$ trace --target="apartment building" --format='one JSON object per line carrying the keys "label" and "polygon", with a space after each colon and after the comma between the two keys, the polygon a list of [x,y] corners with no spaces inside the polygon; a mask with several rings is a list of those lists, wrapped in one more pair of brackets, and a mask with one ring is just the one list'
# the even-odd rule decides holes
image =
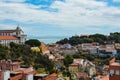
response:
{"label": "apartment building", "polygon": [[115,60],[115,58],[113,58],[109,63],[109,80],[120,80],[120,62]]}
{"label": "apartment building", "polygon": [[35,78],[33,77],[35,73],[35,70],[31,67],[21,68],[20,65],[21,67],[20,62],[16,61],[6,60],[0,60],[0,80],[32,80]]}

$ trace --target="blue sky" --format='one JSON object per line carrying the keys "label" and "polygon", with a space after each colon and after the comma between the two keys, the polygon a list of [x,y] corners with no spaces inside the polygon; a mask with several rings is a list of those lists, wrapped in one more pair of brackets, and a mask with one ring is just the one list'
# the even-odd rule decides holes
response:
{"label": "blue sky", "polygon": [[36,37],[37,36],[71,36],[76,34],[80,35],[81,34],[92,34],[97,33],[108,34],[111,32],[120,32],[120,0],[0,0],[0,29],[14,29],[19,23],[19,25],[25,32],[28,36]]}

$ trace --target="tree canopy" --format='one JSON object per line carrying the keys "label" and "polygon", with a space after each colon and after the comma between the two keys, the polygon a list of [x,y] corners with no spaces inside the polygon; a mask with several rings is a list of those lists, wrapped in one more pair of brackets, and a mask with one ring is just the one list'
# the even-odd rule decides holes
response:
{"label": "tree canopy", "polygon": [[48,57],[46,57],[39,52],[33,52],[30,47],[31,46],[21,44],[17,44],[12,42],[11,44],[10,42],[10,48],[0,45],[0,60],[4,59],[8,60],[6,59],[17,60],[18,60],[22,62],[22,64],[28,66],[32,66],[37,70],[39,68],[45,68],[46,71],[51,73],[52,72],[54,71],[53,67],[54,69],[54,64],[50,59],[49,61]]}
{"label": "tree canopy", "polygon": [[63,62],[64,60],[64,64],[67,68],[69,65],[69,64],[73,63],[73,57],[71,55],[67,55],[64,59]]}
{"label": "tree canopy", "polygon": [[35,39],[32,39],[28,40],[24,43],[32,47],[39,46],[41,45],[41,42],[39,40]]}
{"label": "tree canopy", "polygon": [[83,43],[87,43],[98,42],[100,44],[112,43],[116,42],[114,43],[120,43],[120,33],[116,32],[114,33],[110,33],[110,35],[97,34],[99,33],[87,36],[73,36],[68,39],[66,38],[56,42],[58,44],[64,44],[68,43],[72,45],[75,45]]}
{"label": "tree canopy", "polygon": [[68,43],[69,40],[66,38],[65,38],[55,43],[62,44]]}

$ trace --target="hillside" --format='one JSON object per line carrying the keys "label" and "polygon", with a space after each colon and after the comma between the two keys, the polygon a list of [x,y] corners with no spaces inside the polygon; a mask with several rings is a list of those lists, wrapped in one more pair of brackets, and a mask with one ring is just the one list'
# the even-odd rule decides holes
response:
{"label": "hillside", "polygon": [[30,46],[26,45],[21,45],[13,43],[12,43],[10,48],[0,45],[0,60],[4,59],[8,60],[6,59],[16,60],[20,60],[18,61],[22,62],[22,65],[31,66],[32,66],[37,70],[39,68],[45,68],[46,72],[51,72],[49,73],[53,72],[54,63],[46,57],[44,56],[39,52],[37,52],[37,53],[32,51]]}
{"label": "hillside", "polygon": [[86,35],[78,36],[73,36],[68,39],[69,38],[65,38],[61,40],[56,42],[58,44],[64,44],[68,43],[72,45],[77,45],[83,43],[87,43],[98,42],[100,44],[107,44],[105,43],[109,44],[116,43],[120,43],[120,33],[118,32],[114,32],[116,33],[110,33],[110,35],[98,34],[99,33],[91,35],[84,36]]}

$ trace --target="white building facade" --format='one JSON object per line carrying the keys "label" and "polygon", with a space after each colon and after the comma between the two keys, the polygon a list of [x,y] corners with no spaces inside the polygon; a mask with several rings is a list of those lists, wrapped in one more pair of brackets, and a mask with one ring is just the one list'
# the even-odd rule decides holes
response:
{"label": "white building facade", "polygon": [[11,30],[0,30],[0,44],[7,46],[10,46],[8,45],[12,42],[19,44],[24,44],[26,40],[26,36],[20,27],[15,28],[17,29]]}

